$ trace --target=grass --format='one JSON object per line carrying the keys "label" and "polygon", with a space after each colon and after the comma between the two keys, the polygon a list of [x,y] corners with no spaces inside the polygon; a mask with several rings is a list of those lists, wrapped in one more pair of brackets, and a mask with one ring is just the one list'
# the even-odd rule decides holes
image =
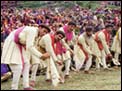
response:
{"label": "grass", "polygon": [[[60,90],[121,90],[121,68],[117,69],[115,69],[111,71],[105,71],[101,70],[99,73],[99,71],[95,71],[95,74],[89,74],[91,75],[85,74],[84,75],[83,71],[80,71],[80,73],[72,72],[72,71],[70,72],[71,76],[71,78],[65,80],[67,81],[63,84],[59,84],[59,86],[55,88],[53,87],[51,83],[49,83],[45,82],[45,76],[43,75],[37,76],[37,80],[36,87],[34,87],[38,90],[55,90],[53,89]],[[11,83],[12,79],[10,79],[6,82],[1,83],[1,90],[10,90]],[[22,78],[21,78],[19,86],[19,89],[23,89],[22,84]],[[92,70],[94,70],[93,68]]]}
{"label": "grass", "polygon": [[[43,1],[20,1],[19,4],[20,2],[20,6],[17,7],[20,8],[34,8],[32,9],[36,8],[40,8],[44,7],[42,8],[46,7],[44,8],[48,7],[46,8],[53,7],[63,7],[67,8],[72,7],[74,6],[75,2],[82,7],[87,8],[91,7],[90,8],[90,9],[95,10],[95,9],[100,7],[100,5],[99,1],[70,1],[67,3],[65,3],[61,1],[52,2],[52,4],[47,4]],[[107,7],[112,9],[116,9],[120,8],[120,6],[108,5]],[[52,6],[47,6],[50,5]]]}

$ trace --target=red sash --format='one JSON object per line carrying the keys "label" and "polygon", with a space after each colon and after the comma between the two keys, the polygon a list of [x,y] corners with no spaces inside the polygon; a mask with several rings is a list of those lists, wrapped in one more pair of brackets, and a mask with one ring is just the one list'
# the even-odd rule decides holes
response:
{"label": "red sash", "polygon": [[[105,36],[105,40],[106,40],[108,47],[110,43],[110,35],[105,29],[99,32],[103,32]],[[95,35],[95,40],[97,43],[100,50],[103,50],[103,46],[102,42],[98,39],[98,35],[99,33],[98,31]]]}
{"label": "red sash", "polygon": [[21,27],[18,29],[17,30],[15,33],[14,37],[14,41],[17,45],[19,49],[21,56],[22,64],[24,70],[24,58],[22,54],[22,47],[26,48],[24,47],[26,46],[21,45],[19,41],[19,35],[25,27],[24,25],[23,27]]}
{"label": "red sash", "polygon": [[61,54],[66,52],[66,47],[65,49],[60,41],[56,43],[56,52],[57,56],[58,54],[62,55]]}
{"label": "red sash", "polygon": [[54,35],[50,34],[51,40],[52,42],[52,46],[55,54],[57,55],[56,47],[53,45],[55,44],[54,39]]}

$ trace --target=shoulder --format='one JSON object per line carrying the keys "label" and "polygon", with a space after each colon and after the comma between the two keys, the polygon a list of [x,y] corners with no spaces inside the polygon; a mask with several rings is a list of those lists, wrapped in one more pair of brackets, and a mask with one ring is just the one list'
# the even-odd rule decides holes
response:
{"label": "shoulder", "polygon": [[50,38],[50,34],[47,34],[45,35],[40,39],[45,40],[49,40]]}
{"label": "shoulder", "polygon": [[78,37],[78,40],[83,40],[84,38],[84,33],[82,34]]}
{"label": "shoulder", "polygon": [[29,31],[33,32],[31,31],[37,31],[39,29],[36,27],[27,26],[23,29]]}

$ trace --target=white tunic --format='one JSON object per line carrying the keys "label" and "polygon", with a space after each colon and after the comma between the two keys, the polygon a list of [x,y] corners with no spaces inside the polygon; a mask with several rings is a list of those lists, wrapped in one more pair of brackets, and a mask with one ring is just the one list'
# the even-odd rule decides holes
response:
{"label": "white tunic", "polygon": [[[26,26],[22,31],[19,36],[20,43],[26,45],[26,51],[23,47],[22,50],[22,54],[24,58],[24,62],[29,62],[30,60],[30,55],[33,54],[39,57],[43,56],[42,55],[38,50],[37,51],[34,45],[35,38],[38,34],[38,32],[37,28],[28,26]],[[14,37],[16,30],[12,31],[8,37],[7,37],[3,46],[2,56],[1,59],[1,63],[10,64],[22,64],[21,56],[20,51],[17,45],[14,41]]]}
{"label": "white tunic", "polygon": [[119,28],[118,32],[115,36],[113,40],[112,47],[111,45],[111,50],[120,54],[121,54],[121,28]]}
{"label": "white tunic", "polygon": [[106,54],[110,54],[109,46],[108,46],[105,38],[105,34],[103,32],[99,32],[101,33],[98,33],[98,38],[102,43],[104,50]]}

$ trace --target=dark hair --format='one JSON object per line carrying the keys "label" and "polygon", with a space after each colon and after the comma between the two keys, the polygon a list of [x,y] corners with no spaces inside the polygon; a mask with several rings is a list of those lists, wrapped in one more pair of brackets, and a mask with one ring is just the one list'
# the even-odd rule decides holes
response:
{"label": "dark hair", "polygon": [[41,24],[37,27],[41,27],[44,28],[48,30],[49,33],[51,30],[47,25]]}
{"label": "dark hair", "polygon": [[93,31],[93,27],[91,26],[87,26],[85,29],[86,32],[90,32]]}
{"label": "dark hair", "polygon": [[106,28],[113,27],[113,25],[112,24],[108,24],[104,27]]}
{"label": "dark hair", "polygon": [[71,21],[71,22],[68,23],[68,25],[74,25],[76,28],[76,24],[75,23]]}
{"label": "dark hair", "polygon": [[54,33],[58,35],[59,34],[63,35],[63,37],[65,37],[65,33],[62,31],[56,31],[56,33]]}

